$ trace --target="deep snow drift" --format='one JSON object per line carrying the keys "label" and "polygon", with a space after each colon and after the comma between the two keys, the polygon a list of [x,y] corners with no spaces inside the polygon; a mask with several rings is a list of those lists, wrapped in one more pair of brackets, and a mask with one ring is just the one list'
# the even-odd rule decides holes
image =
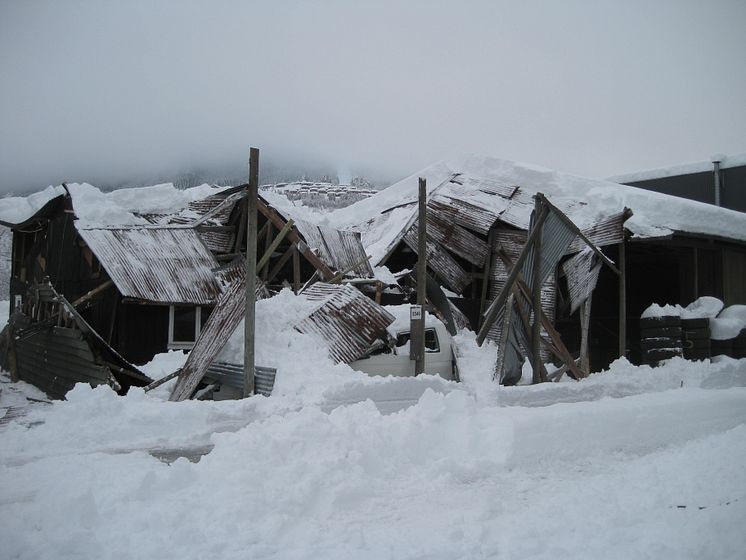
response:
{"label": "deep snow drift", "polygon": [[[318,341],[287,329],[304,304],[287,292],[258,303],[257,360],[279,368],[274,396],[222,402],[167,402],[168,386],[148,394],[137,388],[120,398],[107,387],[76,386],[65,402],[26,404],[25,413],[0,426],[0,538],[3,558],[284,558],[741,558],[746,545],[746,359],[696,363],[676,359],[659,368],[635,367],[623,360],[583,381],[503,388],[490,381],[495,347],[476,348],[473,333],[463,332],[456,337],[463,382],[459,384],[428,376],[395,379],[371,378],[328,360]],[[0,387],[0,409],[23,406],[24,396],[40,397],[25,384],[8,385],[6,375]],[[160,355],[147,368],[154,377],[170,372],[185,359],[181,353]]]}

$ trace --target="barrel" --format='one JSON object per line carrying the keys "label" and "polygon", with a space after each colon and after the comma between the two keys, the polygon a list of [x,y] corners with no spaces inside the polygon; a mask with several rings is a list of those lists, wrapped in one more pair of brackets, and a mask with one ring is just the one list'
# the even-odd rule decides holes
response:
{"label": "barrel", "polygon": [[709,318],[693,318],[691,319],[682,319],[681,323],[682,327],[682,334],[683,356],[689,360],[702,360],[711,358],[711,348]]}
{"label": "barrel", "polygon": [[683,351],[682,344],[682,329],[680,316],[663,316],[659,317],[640,318],[642,363],[657,367],[661,361],[682,355]]}

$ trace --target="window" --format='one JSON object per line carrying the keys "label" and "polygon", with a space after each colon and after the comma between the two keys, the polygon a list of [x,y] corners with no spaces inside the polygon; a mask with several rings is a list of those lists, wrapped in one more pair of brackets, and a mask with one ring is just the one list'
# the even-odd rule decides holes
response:
{"label": "window", "polygon": [[179,306],[171,305],[169,311],[169,326],[168,349],[191,349],[199,336],[200,332],[206,323],[212,311],[212,308],[203,308],[199,306]]}
{"label": "window", "polygon": [[[428,353],[436,353],[440,351],[437,335],[434,329],[425,329],[425,351]],[[396,347],[399,348],[409,344],[410,340],[410,332],[404,332],[402,333],[398,333],[397,338]]]}

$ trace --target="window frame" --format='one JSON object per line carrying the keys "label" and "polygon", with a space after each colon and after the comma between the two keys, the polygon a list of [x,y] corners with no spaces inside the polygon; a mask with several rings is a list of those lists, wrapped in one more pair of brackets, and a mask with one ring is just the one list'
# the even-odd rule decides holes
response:
{"label": "window frame", "polygon": [[[167,348],[170,350],[188,350],[193,348],[201,332],[202,327],[201,323],[202,311],[202,306],[197,305],[193,306],[187,305],[169,305],[168,343]],[[194,308],[194,341],[180,341],[174,340],[174,328],[175,308],[180,307]]]}

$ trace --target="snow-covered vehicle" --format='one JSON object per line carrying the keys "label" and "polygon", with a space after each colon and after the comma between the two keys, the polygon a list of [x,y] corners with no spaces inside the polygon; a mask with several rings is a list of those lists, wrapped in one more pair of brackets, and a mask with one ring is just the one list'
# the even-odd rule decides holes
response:
{"label": "snow-covered vehicle", "polygon": [[[408,328],[399,327],[388,345],[382,345],[368,356],[355,361],[349,365],[354,369],[371,375],[382,376],[390,375],[399,377],[414,376],[415,362],[409,359],[410,345],[410,333]],[[448,380],[459,380],[458,371],[452,345],[452,338],[442,322],[432,317],[426,322],[425,335],[425,373],[440,376]]]}

